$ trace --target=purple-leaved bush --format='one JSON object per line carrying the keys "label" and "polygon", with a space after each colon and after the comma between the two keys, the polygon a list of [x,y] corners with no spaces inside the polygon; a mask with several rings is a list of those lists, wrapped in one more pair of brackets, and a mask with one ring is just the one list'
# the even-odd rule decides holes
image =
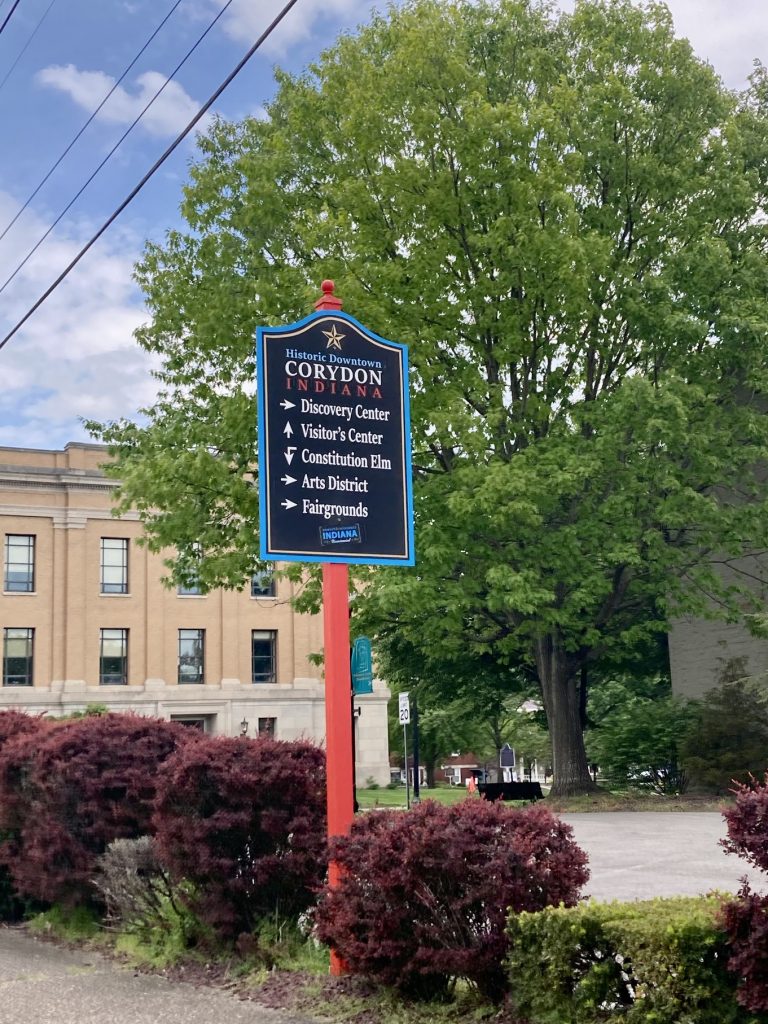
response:
{"label": "purple-leaved bush", "polygon": [[407,812],[381,811],[356,818],[349,836],[337,838],[331,843],[331,855],[342,868],[339,887],[326,890],[316,912],[316,931],[323,941],[332,945],[350,970],[396,986],[408,994],[428,998],[441,993],[453,978],[467,978],[488,997],[499,1000],[505,992],[506,921],[509,911],[533,911],[560,904],[574,905],[588,876],[586,856],[572,839],[572,829],[541,807],[521,810],[470,798],[449,808],[428,800]]}
{"label": "purple-leaved bush", "polygon": [[209,737],[179,751],[167,761],[159,775],[155,821],[158,856],[176,880],[192,882],[189,906],[221,939],[232,941],[251,931],[264,917],[295,915],[310,906],[326,872],[325,754],[309,743]]}

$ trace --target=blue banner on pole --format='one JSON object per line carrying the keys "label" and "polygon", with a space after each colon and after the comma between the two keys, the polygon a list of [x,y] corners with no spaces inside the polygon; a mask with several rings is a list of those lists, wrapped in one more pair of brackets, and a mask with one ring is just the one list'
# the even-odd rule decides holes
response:
{"label": "blue banner on pole", "polygon": [[373,674],[371,641],[366,637],[358,637],[353,643],[351,662],[351,671],[353,691],[356,694],[372,693],[373,689]]}

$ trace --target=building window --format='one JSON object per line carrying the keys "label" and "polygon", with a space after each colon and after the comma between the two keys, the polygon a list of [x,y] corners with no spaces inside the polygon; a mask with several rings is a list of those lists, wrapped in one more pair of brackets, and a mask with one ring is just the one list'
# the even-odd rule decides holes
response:
{"label": "building window", "polygon": [[191,582],[186,584],[180,584],[177,589],[178,596],[194,596],[202,594],[199,582]]}
{"label": "building window", "polygon": [[275,631],[256,630],[252,632],[252,683],[274,683],[276,679],[276,643],[277,635]]}
{"label": "building window", "polygon": [[194,596],[203,594],[196,568],[202,557],[203,553],[202,546],[196,542],[187,548],[183,561],[180,552],[179,561],[186,575],[186,581],[179,584],[176,591],[179,596]]}
{"label": "building window", "polygon": [[204,661],[205,629],[179,629],[178,684],[202,684],[204,680]]}
{"label": "building window", "polygon": [[271,739],[275,739],[276,729],[276,717],[258,717],[258,735],[261,737],[266,737]]}
{"label": "building window", "polygon": [[101,579],[101,594],[128,594],[128,540],[120,538],[101,538],[101,555],[100,559]]}
{"label": "building window", "polygon": [[251,579],[251,597],[274,597],[276,593],[276,586],[273,572],[270,568],[261,572],[254,574]]}
{"label": "building window", "polygon": [[128,629],[100,629],[100,657],[99,680],[100,685],[126,685],[128,681]]}
{"label": "building window", "polygon": [[33,652],[34,628],[27,628],[5,627],[4,632],[3,669],[3,686],[33,686]]}
{"label": "building window", "polygon": [[26,593],[34,592],[35,535],[17,535],[7,534],[5,540],[5,561],[4,588],[5,592]]}

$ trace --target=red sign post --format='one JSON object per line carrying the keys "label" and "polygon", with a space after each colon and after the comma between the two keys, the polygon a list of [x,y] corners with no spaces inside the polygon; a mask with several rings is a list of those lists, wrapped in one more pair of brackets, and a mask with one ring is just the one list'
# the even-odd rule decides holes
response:
{"label": "red sign post", "polygon": [[[322,564],[323,584],[326,737],[327,787],[327,826],[329,838],[349,833],[354,816],[354,777],[352,719],[350,712],[350,699],[351,689],[348,569],[348,564],[326,562]],[[317,311],[341,309],[342,301],[333,295],[333,282],[325,280],[322,284],[323,295],[315,305]],[[338,975],[345,973],[343,963],[333,949],[331,955],[331,974]],[[339,876],[339,867],[332,861],[329,867],[329,885],[336,886]]]}

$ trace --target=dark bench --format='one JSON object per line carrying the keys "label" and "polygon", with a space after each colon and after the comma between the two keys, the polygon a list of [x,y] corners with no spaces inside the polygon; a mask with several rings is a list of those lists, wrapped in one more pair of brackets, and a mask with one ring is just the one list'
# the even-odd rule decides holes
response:
{"label": "dark bench", "polygon": [[544,798],[540,783],[526,781],[524,782],[478,783],[478,790],[483,798],[490,801],[503,800],[524,800],[533,801]]}

